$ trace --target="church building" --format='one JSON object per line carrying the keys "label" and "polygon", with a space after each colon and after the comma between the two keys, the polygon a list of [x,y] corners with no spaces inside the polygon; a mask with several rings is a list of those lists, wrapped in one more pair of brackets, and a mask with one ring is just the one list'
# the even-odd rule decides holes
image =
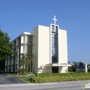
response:
{"label": "church building", "polygon": [[33,55],[32,60],[30,67],[30,71],[34,72],[35,73],[67,73],[68,71],[68,66],[71,66],[68,63],[68,50],[67,35],[67,31],[59,28],[59,25],[56,24],[57,18],[56,20],[56,16],[54,16],[53,21],[54,19],[54,23],[49,25],[50,26],[46,26],[40,25],[36,26],[33,30],[32,33],[29,32],[25,32],[20,35],[11,42],[14,44],[14,48],[13,48],[17,53],[18,54],[13,56],[9,59],[11,60],[5,60],[5,72],[18,72],[18,71],[20,67],[20,58],[22,54],[26,54]]}

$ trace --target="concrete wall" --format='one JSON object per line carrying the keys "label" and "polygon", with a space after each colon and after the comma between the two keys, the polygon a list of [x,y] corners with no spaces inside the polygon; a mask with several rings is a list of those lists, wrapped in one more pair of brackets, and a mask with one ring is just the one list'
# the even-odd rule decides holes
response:
{"label": "concrete wall", "polygon": [[[49,64],[49,57],[50,59],[49,50],[49,43],[50,41],[49,40],[50,36],[49,31],[49,27],[39,25],[38,28],[38,67],[39,69],[42,65],[44,67],[42,71],[43,72],[48,72],[48,70],[46,66],[44,65]],[[49,72],[50,72],[50,71],[49,70]]]}
{"label": "concrete wall", "polygon": [[45,66],[41,69],[38,69],[38,73],[50,73],[51,71],[51,67],[49,66]]}
{"label": "concrete wall", "polygon": [[25,38],[25,35],[21,35],[21,43],[24,43],[25,41],[24,36]]}
{"label": "concrete wall", "polygon": [[59,46],[59,63],[68,63],[68,58],[67,45],[67,32],[68,31],[59,29],[58,34],[59,44],[58,42]]}
{"label": "concrete wall", "polygon": [[59,73],[67,73],[68,68],[64,66],[60,66],[59,69]]}
{"label": "concrete wall", "polygon": [[33,34],[33,40],[32,53],[34,57],[32,59],[33,67],[32,65],[33,69],[32,67],[33,71],[33,72],[37,73],[38,71],[38,48],[39,50],[38,45],[38,25],[35,29],[34,27],[32,34]]}
{"label": "concrete wall", "polygon": [[[48,67],[45,65],[50,63],[50,49],[51,51],[50,47],[51,49],[50,44],[51,44],[50,41],[50,37],[51,39],[50,34],[50,29],[49,27],[38,25],[40,26],[38,26],[34,29],[33,34],[34,35],[33,38],[33,53],[34,57],[33,60],[33,68],[34,72],[38,73],[45,72],[51,72],[51,67]],[[68,62],[68,58],[67,45],[67,34],[66,30],[61,30],[60,28],[58,31],[58,37],[59,51],[59,63],[66,63]],[[66,71],[67,67],[63,67],[61,68],[60,66],[60,71],[61,73],[65,73]],[[42,69],[39,68],[41,67]]]}

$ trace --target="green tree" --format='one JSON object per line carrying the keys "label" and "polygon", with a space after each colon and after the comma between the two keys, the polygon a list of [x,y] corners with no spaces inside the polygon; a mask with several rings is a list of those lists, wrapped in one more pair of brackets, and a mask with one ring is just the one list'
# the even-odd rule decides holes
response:
{"label": "green tree", "polygon": [[4,33],[1,29],[0,31],[0,60],[6,60],[4,59],[8,60],[10,58],[11,54],[14,54],[13,49],[12,51],[13,46],[13,45],[14,44],[10,43],[10,39],[7,33]]}
{"label": "green tree", "polygon": [[[68,66],[68,71],[71,72],[76,72],[76,70],[78,67],[78,62],[74,61],[73,61],[71,66],[69,68]],[[71,64],[70,60],[68,63]]]}
{"label": "green tree", "polygon": [[78,62],[74,61],[71,63],[73,63],[72,67],[72,71],[75,72],[76,72],[76,70],[78,67]]}
{"label": "green tree", "polygon": [[20,61],[20,67],[24,67],[22,68],[26,69],[30,63],[30,61],[27,55],[23,54],[22,55]]}
{"label": "green tree", "polygon": [[29,60],[26,54],[22,54],[21,58],[20,59],[20,63],[19,74],[26,74],[28,72],[27,67],[29,63]]}
{"label": "green tree", "polygon": [[32,71],[32,59],[33,55],[30,55],[22,54],[20,61],[20,69],[23,68],[23,69],[27,69],[27,67],[29,71]]}
{"label": "green tree", "polygon": [[32,64],[33,66],[32,61],[33,56],[34,58],[33,54],[28,54],[30,55],[27,55],[30,62],[28,68],[29,66],[29,71],[33,72],[32,71]]}

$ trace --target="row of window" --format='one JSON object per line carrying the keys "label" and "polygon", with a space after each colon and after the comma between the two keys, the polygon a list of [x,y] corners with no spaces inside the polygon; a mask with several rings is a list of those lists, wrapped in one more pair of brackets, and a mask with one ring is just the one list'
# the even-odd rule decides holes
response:
{"label": "row of window", "polygon": [[17,71],[17,64],[15,65],[13,65],[9,66],[11,65],[5,66],[5,71],[8,72],[13,72]]}
{"label": "row of window", "polygon": [[[26,36],[23,36],[23,43],[31,44],[32,42],[33,37],[28,35],[24,35]],[[21,37],[17,39],[13,42],[16,47],[16,44],[20,45],[21,43]]]}

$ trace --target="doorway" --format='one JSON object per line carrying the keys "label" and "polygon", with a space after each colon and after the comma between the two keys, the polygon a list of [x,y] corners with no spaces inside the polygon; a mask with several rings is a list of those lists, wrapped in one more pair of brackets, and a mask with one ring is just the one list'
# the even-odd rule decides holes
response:
{"label": "doorway", "polygon": [[1,60],[3,61],[0,61],[0,71],[3,71],[4,73],[5,69],[5,60]]}
{"label": "doorway", "polygon": [[52,67],[52,73],[59,73],[59,67],[55,66],[56,67]]}

